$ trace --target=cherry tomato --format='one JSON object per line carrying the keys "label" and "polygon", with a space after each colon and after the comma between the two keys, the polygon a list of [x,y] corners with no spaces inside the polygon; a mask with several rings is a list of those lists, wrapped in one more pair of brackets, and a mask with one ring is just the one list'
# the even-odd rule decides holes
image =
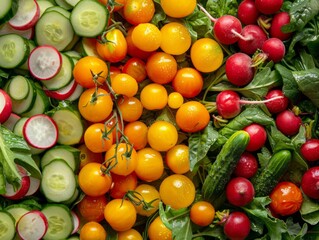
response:
{"label": "cherry tomato", "polygon": [[106,152],[112,146],[113,142],[113,137],[112,133],[109,133],[110,129],[107,127],[102,123],[93,123],[85,130],[84,135],[84,142],[87,148],[91,151],[95,153],[99,153]]}
{"label": "cherry tomato", "polygon": [[160,47],[163,51],[169,54],[176,55],[180,55],[186,53],[189,48],[190,48],[191,44],[191,36],[187,28],[183,24],[176,22],[170,22],[166,24],[160,29],[160,30],[162,34],[162,41]]}
{"label": "cherry tomato", "polygon": [[182,95],[178,92],[171,92],[168,96],[168,103],[167,103],[169,107],[173,109],[177,109],[184,103],[184,99]]}
{"label": "cherry tomato", "polygon": [[141,59],[136,57],[132,57],[125,63],[122,69],[122,72],[127,74],[133,77],[138,83],[141,82],[146,79],[147,75],[145,62]]}
{"label": "cherry tomato", "polygon": [[111,130],[113,137],[113,143],[114,143],[121,138],[123,130],[122,121],[120,121],[120,116],[119,118],[118,113],[113,113],[108,116],[108,118],[103,121],[109,129],[114,129],[112,130]]}
{"label": "cherry tomato", "polygon": [[214,206],[210,203],[206,201],[198,201],[191,206],[190,211],[190,217],[191,221],[197,225],[202,226],[207,226],[213,222],[215,215],[215,210]]}
{"label": "cherry tomato", "polygon": [[151,23],[141,23],[134,27],[134,28],[132,32],[132,40],[134,45],[140,49],[144,51],[151,52],[157,50],[160,46],[162,39],[161,33],[157,26]]}
{"label": "cherry tomato", "polygon": [[78,179],[79,185],[82,191],[87,195],[95,197],[104,195],[104,194],[108,192],[111,186],[112,180],[110,175],[106,174],[103,173],[101,169],[102,165],[99,163],[88,163],[81,169],[78,175]]}
{"label": "cherry tomato", "polygon": [[110,190],[110,196],[113,198],[123,198],[127,191],[131,190],[135,190],[135,189],[137,185],[137,177],[134,171],[132,173],[126,176],[124,176],[118,175],[113,173],[111,174],[113,182],[112,186]]}
{"label": "cherry tomato", "polygon": [[151,148],[147,147],[142,149],[137,152],[137,165],[135,169],[136,174],[139,179],[147,182],[151,182],[159,179],[162,175],[164,171],[164,165],[162,155],[157,151]]}
{"label": "cherry tomato", "polygon": [[107,233],[103,226],[99,223],[97,222],[91,221],[86,223],[81,227],[80,232],[80,240],[105,240],[107,237]]}
{"label": "cherry tomato", "polygon": [[159,206],[160,199],[160,195],[158,191],[154,186],[147,184],[141,184],[136,187],[135,191],[135,195],[142,200],[151,205],[148,209],[144,209],[143,204],[138,205],[134,205],[138,214],[142,216],[149,216],[156,212],[158,210]]}
{"label": "cherry tomato", "polygon": [[97,52],[101,58],[107,61],[112,62],[118,62],[122,60],[126,57],[127,51],[127,43],[124,34],[118,29],[115,28],[108,31],[105,36],[105,39],[102,39],[96,43],[96,48]]}
{"label": "cherry tomato", "polygon": [[166,151],[175,146],[177,142],[178,138],[178,134],[177,130],[173,124],[169,122],[161,120],[160,121],[156,121],[149,127],[147,136],[148,142],[151,147],[152,148],[157,151]]}
{"label": "cherry tomato", "polygon": [[167,53],[161,52],[154,52],[148,59],[146,63],[146,69],[148,77],[154,82],[160,84],[166,84],[172,81],[177,72],[177,63],[174,57],[171,55]]}
{"label": "cherry tomato", "polygon": [[146,23],[150,22],[154,15],[155,11],[155,6],[153,0],[126,0],[126,2],[123,9],[123,15],[126,21],[133,25],[137,25],[141,23]]}
{"label": "cherry tomato", "polygon": [[183,97],[188,98],[192,98],[197,96],[201,91],[203,87],[204,82],[201,73],[196,70],[196,69],[190,67],[186,67],[178,70],[172,82],[172,85],[175,91],[180,93]]}
{"label": "cherry tomato", "polygon": [[132,57],[136,57],[145,61],[153,52],[144,51],[135,46],[132,40],[132,32],[134,28],[135,27],[130,27],[127,33],[126,39],[127,43],[128,50],[127,48],[128,54]]}
{"label": "cherry tomato", "polygon": [[205,107],[204,105],[197,101],[190,101],[181,105],[181,107],[177,110],[176,117],[176,122],[177,124],[183,131],[191,133],[197,132],[203,130],[208,124],[210,120],[210,115],[208,111]]}
{"label": "cherry tomato", "polygon": [[167,15],[171,17],[177,18],[181,18],[185,17],[189,15],[195,10],[197,1],[195,0],[185,0],[181,1],[175,0],[161,0],[160,2],[161,6],[165,13]]}
{"label": "cherry tomato", "polygon": [[284,216],[292,215],[293,214],[300,210],[302,202],[303,202],[303,197],[300,189],[298,186],[291,182],[283,181],[285,182],[282,182],[278,183],[269,196],[271,199],[270,208],[277,214]]}
{"label": "cherry tomato", "polygon": [[87,221],[91,221],[100,222],[104,219],[104,209],[107,203],[107,200],[106,195],[103,195],[96,197],[85,195],[81,201],[77,204],[77,208],[82,217]]}
{"label": "cherry tomato", "polygon": [[166,88],[160,84],[155,83],[151,83],[142,88],[140,95],[140,100],[144,108],[148,110],[160,110],[164,108],[167,104],[168,98],[168,94]]}
{"label": "cherry tomato", "polygon": [[123,175],[125,176],[130,174],[135,170],[137,163],[137,154],[135,149],[130,145],[126,143],[116,143],[111,146],[111,148],[106,152],[105,157],[105,162],[111,166],[112,166],[111,171],[111,173],[114,173],[119,175]]}
{"label": "cherry tomato", "polygon": [[126,231],[118,232],[118,238],[116,239],[121,240],[143,240],[143,238],[141,234],[136,230],[132,228]]}
{"label": "cherry tomato", "polygon": [[83,118],[91,122],[100,122],[105,119],[109,116],[113,109],[113,102],[111,97],[109,93],[103,89],[101,88],[96,89],[94,88],[89,88],[84,91],[80,96],[78,103],[78,109]]}
{"label": "cherry tomato", "polygon": [[118,0],[114,1],[104,0],[97,0],[104,5],[109,7],[111,11],[115,12],[118,11],[123,8],[124,4],[125,4],[126,0]]}
{"label": "cherry tomato", "polygon": [[173,230],[168,229],[163,222],[160,217],[161,216],[158,216],[152,221],[147,231],[148,232],[148,236],[150,240],[160,240],[158,239],[165,240],[173,240],[172,231]]}
{"label": "cherry tomato", "polygon": [[119,73],[112,79],[111,86],[114,91],[116,94],[120,94],[128,97],[132,97],[137,94],[138,88],[138,83],[135,78],[134,78],[128,74],[124,73]]}
{"label": "cherry tomato", "polygon": [[88,149],[86,145],[85,144],[81,144],[78,148],[80,151],[80,164],[79,168],[81,169],[88,163],[92,162],[103,163],[103,159],[104,160],[101,152],[97,153],[95,153]]}
{"label": "cherry tomato", "polygon": [[175,209],[185,208],[190,206],[193,202],[195,198],[195,188],[194,184],[191,179],[190,179],[184,175],[180,174],[174,174],[167,177],[161,182],[159,191],[160,193],[160,197],[163,203],[170,206]]}
{"label": "cherry tomato", "polygon": [[134,121],[125,125],[124,130],[124,134],[128,139],[133,146],[135,150],[139,150],[144,148],[147,144],[147,136],[148,128],[146,124],[140,121]]}
{"label": "cherry tomato", "polygon": [[190,169],[189,149],[190,148],[186,145],[182,144],[178,144],[173,147],[167,151],[165,158],[166,162],[167,165],[172,172],[179,174],[183,174],[187,173]]}
{"label": "cherry tomato", "polygon": [[96,86],[97,85],[104,83],[107,77],[108,73],[108,68],[106,63],[101,59],[97,57],[93,56],[86,56],[78,60],[73,69],[73,74],[75,81],[83,87],[86,88],[92,88]]}
{"label": "cherry tomato", "polygon": [[104,212],[105,220],[109,223],[112,228],[113,229],[117,231],[126,231],[132,228],[134,225],[136,221],[137,215],[136,210],[133,204],[129,200],[121,199],[114,199],[107,203],[107,204],[104,210]]}
{"label": "cherry tomato", "polygon": [[143,106],[141,102],[138,98],[134,97],[123,97],[118,100],[118,107],[121,112],[123,120],[127,122],[133,122],[138,120],[141,116],[143,112]]}

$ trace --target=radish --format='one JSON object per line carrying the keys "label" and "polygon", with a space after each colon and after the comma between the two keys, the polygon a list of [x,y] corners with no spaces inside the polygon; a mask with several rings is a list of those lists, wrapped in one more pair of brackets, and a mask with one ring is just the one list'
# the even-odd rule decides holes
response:
{"label": "radish", "polygon": [[296,115],[295,114],[295,113],[289,110],[285,110],[277,115],[275,122],[277,127],[284,135],[288,136],[292,136],[298,133],[299,129],[302,124],[302,121],[300,117]]}
{"label": "radish", "polygon": [[252,101],[244,100],[240,99],[240,97],[235,91],[229,90],[224,90],[219,93],[216,98],[216,106],[218,114],[224,118],[227,119],[233,118],[238,115],[241,111],[241,105],[244,104],[260,104],[269,102],[273,101],[277,99],[284,98],[281,96],[279,96],[261,101]]}
{"label": "radish", "polygon": [[54,146],[56,144],[58,137],[58,128],[56,122],[50,117],[44,114],[38,114],[31,116],[25,123],[23,127],[23,135],[28,144],[33,147],[39,149],[47,149]]}
{"label": "radish", "polygon": [[278,38],[283,41],[287,40],[291,37],[293,33],[292,32],[288,33],[284,33],[281,29],[283,26],[290,23],[290,16],[288,12],[279,12],[273,16],[273,18],[271,22],[271,26],[269,30],[270,36],[270,37],[274,37]]}
{"label": "radish", "polygon": [[28,190],[26,194],[24,195],[26,196],[30,196],[34,194],[39,190],[40,186],[40,179],[30,176],[29,179],[30,177],[30,185]]}
{"label": "radish", "polygon": [[283,2],[283,0],[255,0],[255,4],[257,8],[260,12],[264,14],[269,15],[273,14],[277,12],[281,9]]}
{"label": "radish", "polygon": [[73,230],[71,234],[71,235],[77,233],[80,227],[80,219],[77,213],[73,210],[71,210],[71,213],[73,221]]}
{"label": "radish", "polygon": [[243,240],[249,235],[251,223],[248,217],[245,213],[237,211],[236,211],[229,214],[224,225],[224,232],[228,239],[233,240]]}
{"label": "radish", "polygon": [[27,39],[32,39],[34,35],[34,28],[29,28],[25,30],[18,30],[12,27],[11,26],[8,22],[4,23],[0,26],[0,35],[15,33],[21,36],[22,36]]}
{"label": "radish", "polygon": [[308,162],[318,161],[319,159],[319,139],[311,138],[313,139],[309,139],[304,143],[303,143],[300,149],[301,154],[305,160],[310,161]]}
{"label": "radish", "polygon": [[18,221],[16,227],[20,238],[24,240],[39,240],[43,238],[43,237],[46,233],[48,229],[48,221],[44,214],[41,211],[37,210],[31,210],[23,215]]}
{"label": "radish", "polygon": [[9,117],[3,124],[3,126],[4,126],[10,130],[13,131],[15,125],[21,117],[18,115],[14,113],[11,113]]}
{"label": "radish", "polygon": [[319,166],[315,166],[308,169],[303,175],[301,182],[301,187],[304,194],[313,199],[319,200]]}
{"label": "radish", "polygon": [[263,44],[261,48],[263,52],[267,54],[267,57],[269,61],[274,61],[272,62],[277,63],[279,62],[284,58],[285,54],[285,46],[283,42],[278,38],[273,38],[275,37],[267,39]]}
{"label": "radish", "polygon": [[253,184],[246,178],[240,177],[235,177],[230,180],[226,186],[226,197],[229,203],[230,203],[235,206],[240,207],[244,206],[251,202],[255,196],[255,192]]}
{"label": "radish", "polygon": [[267,138],[267,133],[265,129],[262,125],[256,123],[252,123],[244,128],[243,130],[247,132],[249,134],[250,138],[249,142],[246,148],[247,151],[256,151],[260,149],[265,145]]}
{"label": "radish", "polygon": [[280,98],[276,100],[265,103],[266,106],[270,113],[274,114],[279,113],[287,109],[287,108],[289,104],[289,100],[280,89],[272,89],[266,94],[265,98],[267,99],[271,99],[275,97],[281,96],[283,98]]}
{"label": "radish", "polygon": [[35,25],[38,20],[40,16],[40,9],[38,4],[36,0],[19,0],[18,3],[18,9],[16,13],[9,21],[10,26],[15,29],[20,30],[26,30],[31,28]]}
{"label": "radish", "polygon": [[28,61],[28,67],[31,74],[34,78],[41,80],[48,80],[52,78],[58,74],[62,66],[62,55],[55,47],[46,45],[42,45],[37,47],[32,50],[29,56]]}
{"label": "radish", "polygon": [[247,151],[245,151],[241,156],[239,160],[233,173],[234,173],[234,175],[238,177],[242,177],[247,178],[247,179],[252,177],[257,173],[258,169],[258,162],[255,156],[251,153]]}
{"label": "radish", "polygon": [[238,45],[241,51],[249,55],[251,55],[255,53],[258,49],[261,49],[263,44],[267,39],[268,38],[266,34],[263,30],[262,28],[257,25],[249,24],[251,25],[247,25],[242,29],[241,34],[242,37],[238,39]]}
{"label": "radish", "polygon": [[255,1],[253,0],[245,0],[241,2],[238,7],[237,14],[240,21],[245,25],[253,24],[257,24],[257,20],[260,15],[260,13],[255,4]]}
{"label": "radish", "polygon": [[71,82],[64,87],[58,90],[48,90],[47,88],[43,87],[45,94],[49,97],[59,100],[65,100],[71,96],[75,90],[78,84],[74,79]]}
{"label": "radish", "polygon": [[2,123],[6,122],[9,118],[12,112],[12,101],[10,97],[4,90],[0,89],[0,123]]}

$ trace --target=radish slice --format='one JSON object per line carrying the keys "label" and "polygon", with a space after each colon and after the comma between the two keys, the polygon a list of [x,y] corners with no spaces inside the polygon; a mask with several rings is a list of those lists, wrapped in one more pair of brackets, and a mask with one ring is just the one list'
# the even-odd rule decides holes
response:
{"label": "radish slice", "polygon": [[28,67],[31,74],[31,75],[37,79],[42,80],[47,80],[52,78],[58,74],[62,66],[62,56],[61,54],[55,47],[47,45],[42,45],[44,46],[39,46],[35,48],[32,50],[28,59]]}
{"label": "radish slice", "polygon": [[55,91],[53,90],[48,90],[48,89],[44,87],[44,91],[48,97],[54,98],[58,100],[64,100],[68,98],[72,95],[75,90],[77,86],[77,83],[74,79],[66,86],[60,89]]}
{"label": "radish slice", "polygon": [[58,137],[58,129],[56,124],[54,120],[50,117],[44,114],[38,114],[29,118],[25,123],[23,127],[23,135],[25,139],[29,145],[35,148],[42,149],[47,149],[55,145],[57,141]]}
{"label": "radish slice", "polygon": [[24,195],[26,196],[30,196],[36,193],[40,187],[40,179],[30,176],[29,179],[30,177],[30,186],[28,192]]}
{"label": "radish slice", "polygon": [[0,28],[0,35],[9,34],[14,33],[19,35],[27,39],[32,39],[34,35],[34,28],[29,28],[25,30],[19,30],[12,28],[10,24],[7,22],[3,24],[2,24]]}
{"label": "radish slice", "polygon": [[14,113],[11,113],[9,117],[3,124],[3,126],[4,126],[10,130],[13,131],[14,127],[17,122],[21,117],[18,115]]}
{"label": "radish slice", "polygon": [[78,231],[80,227],[80,219],[77,213],[72,210],[71,209],[71,213],[73,220],[73,226],[74,226],[73,230],[71,234],[72,235],[78,232]]}
{"label": "radish slice", "polygon": [[3,123],[8,120],[9,117],[12,112],[12,101],[10,97],[4,90],[0,89],[0,123]]}
{"label": "radish slice", "polygon": [[40,16],[40,9],[37,2],[34,0],[19,0],[18,5],[18,9],[15,15],[9,20],[9,24],[10,24],[12,28],[19,30],[25,30],[31,28],[35,25],[38,20]]}
{"label": "radish slice", "polygon": [[40,240],[44,236],[47,231],[48,227],[48,221],[44,214],[41,211],[37,210],[33,210],[26,213],[18,220],[16,228],[19,235],[21,239],[26,240]]}

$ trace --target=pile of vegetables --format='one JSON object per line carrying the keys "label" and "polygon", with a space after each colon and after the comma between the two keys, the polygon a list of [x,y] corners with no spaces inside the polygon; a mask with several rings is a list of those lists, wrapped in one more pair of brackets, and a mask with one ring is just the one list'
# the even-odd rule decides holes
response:
{"label": "pile of vegetables", "polygon": [[319,4],[317,0],[182,0],[5,0],[0,17],[0,239],[256,239],[316,239],[319,231],[319,61]]}

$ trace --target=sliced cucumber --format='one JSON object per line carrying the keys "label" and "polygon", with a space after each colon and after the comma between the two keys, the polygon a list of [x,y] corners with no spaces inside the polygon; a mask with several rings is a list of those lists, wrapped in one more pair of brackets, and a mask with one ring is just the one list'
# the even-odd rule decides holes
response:
{"label": "sliced cucumber", "polygon": [[75,6],[72,10],[70,20],[76,34],[83,37],[95,37],[101,34],[105,29],[107,25],[108,19],[108,15],[107,8],[97,1],[91,0],[81,1],[77,4]]}
{"label": "sliced cucumber", "polygon": [[78,60],[82,58],[82,55],[78,52],[74,50],[70,50],[63,52],[65,54],[73,59],[74,59]]}
{"label": "sliced cucumber", "polygon": [[2,0],[1,2],[0,15],[0,19],[3,19],[7,14],[11,12],[11,9],[13,0]]}
{"label": "sliced cucumber", "polygon": [[77,172],[80,162],[80,150],[71,146],[67,145],[57,145],[52,148],[48,149],[43,155],[41,159],[41,167],[42,169],[51,162],[55,159],[62,159],[71,167],[74,172]]}
{"label": "sliced cucumber", "polygon": [[27,39],[26,39],[19,35],[15,33],[10,33],[12,34],[8,34],[0,36],[0,68],[11,69],[19,67],[22,64],[26,61],[30,52],[29,43],[28,45]]}
{"label": "sliced cucumber", "polygon": [[44,12],[49,12],[54,11],[58,12],[65,16],[65,17],[69,19],[71,14],[69,11],[64,8],[60,6],[53,6],[51,7],[45,10],[47,11]]}
{"label": "sliced cucumber", "polygon": [[98,53],[97,54],[96,45],[97,40],[94,38],[82,38],[81,42],[82,46],[83,55],[86,56],[91,56],[100,57]]}
{"label": "sliced cucumber", "polygon": [[64,0],[64,1],[73,7],[79,2],[82,0]]}
{"label": "sliced cucumber", "polygon": [[63,202],[67,201],[73,197],[75,191],[77,186],[75,174],[69,165],[63,160],[59,159],[55,159],[45,166],[42,172],[42,179],[40,188],[42,192],[46,198],[49,202]]}
{"label": "sliced cucumber", "polygon": [[0,239],[7,240],[15,239],[14,238],[16,232],[15,229],[15,221],[13,217],[9,212],[2,210],[0,210]]}
{"label": "sliced cucumber", "polygon": [[73,39],[74,31],[69,19],[62,14],[56,11],[44,12],[38,21],[35,27],[35,38],[38,45],[49,45],[54,46],[57,50],[61,51],[65,49],[69,45]]}
{"label": "sliced cucumber", "polygon": [[36,92],[35,88],[32,86],[31,81],[28,81],[29,87],[28,95],[23,99],[21,100],[16,100],[12,99],[12,112],[16,113],[17,114],[22,114],[27,112],[31,110],[35,102],[37,92],[36,94]]}
{"label": "sliced cucumber", "polygon": [[46,217],[48,221],[48,229],[46,233],[43,238],[45,240],[50,240],[65,239],[69,237],[70,236],[73,229],[73,218],[70,210],[66,205],[62,204],[48,204],[44,206],[44,207],[41,211]]}
{"label": "sliced cucumber", "polygon": [[19,136],[23,136],[23,127],[25,123],[28,119],[28,117],[22,117],[20,118],[19,118],[13,128],[13,133],[14,133]]}
{"label": "sliced cucumber", "polygon": [[15,223],[19,222],[18,221],[21,217],[22,216],[28,212],[32,210],[31,207],[28,206],[24,204],[12,204],[5,208],[5,210],[11,214],[15,220]]}
{"label": "sliced cucumber", "polygon": [[67,3],[66,0],[55,0],[56,4],[61,7],[67,10],[71,10],[73,7],[73,6]]}
{"label": "sliced cucumber", "polygon": [[40,1],[38,0],[37,2],[40,9],[40,18],[42,15],[46,10],[47,9],[53,6],[55,6],[51,1],[47,0],[40,0]]}
{"label": "sliced cucumber", "polygon": [[6,88],[6,90],[10,97],[15,100],[22,100],[26,98],[27,98],[28,94],[29,94],[30,88],[29,80],[25,77],[21,75],[16,75],[18,76],[13,76],[8,82]]}

